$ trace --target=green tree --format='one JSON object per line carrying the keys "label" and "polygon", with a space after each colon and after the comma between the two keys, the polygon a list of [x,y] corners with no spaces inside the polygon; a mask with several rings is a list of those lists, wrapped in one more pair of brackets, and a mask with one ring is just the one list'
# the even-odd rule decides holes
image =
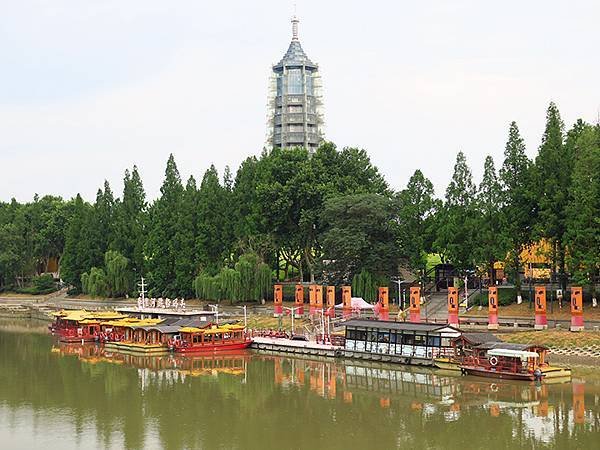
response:
{"label": "green tree", "polygon": [[434,246],[445,261],[449,261],[460,271],[472,268],[474,261],[476,224],[475,211],[474,207],[476,190],[472,180],[472,175],[463,152],[459,152],[457,156],[452,179],[447,188],[443,207],[436,218],[437,232]]}
{"label": "green tree", "polygon": [[355,274],[365,270],[377,277],[388,277],[398,272],[399,252],[396,244],[397,234],[397,220],[391,198],[382,195],[362,193],[327,198],[322,217],[325,229],[320,238],[324,249],[322,268],[326,282],[333,284],[349,283]]}
{"label": "green tree", "polygon": [[538,236],[548,239],[552,244],[553,252],[552,257],[555,262],[552,267],[558,267],[559,282],[563,290],[566,290],[565,251],[566,213],[572,168],[572,156],[569,146],[564,145],[564,125],[560,117],[558,109],[554,103],[550,103],[547,112],[545,129],[535,162],[535,170],[539,216],[536,223]]}
{"label": "green tree", "polygon": [[129,260],[117,251],[110,250],[105,253],[105,282],[107,294],[112,297],[119,297],[123,296],[129,292],[132,283],[130,278],[131,274],[129,270]]}
{"label": "green tree", "polygon": [[576,157],[574,167],[569,202],[567,206],[565,243],[568,248],[568,264],[575,282],[591,286],[595,297],[596,283],[600,268],[600,126],[592,127],[587,124],[579,134],[574,147]]}
{"label": "green tree", "polygon": [[420,170],[416,170],[409,180],[406,188],[397,194],[396,198],[399,224],[398,229],[398,235],[400,252],[413,272],[418,273],[425,268],[427,253],[431,251],[434,238],[434,220],[436,211],[439,206],[435,198],[433,185],[430,180],[426,178]]}
{"label": "green tree", "polygon": [[192,287],[198,266],[198,262],[195,249],[198,224],[198,204],[199,194],[196,185],[195,179],[191,176],[188,180],[182,198],[180,211],[177,219],[178,223],[175,235],[173,238],[173,244],[175,256],[174,262],[175,266],[175,281],[177,294],[186,297],[192,296],[193,291]]}
{"label": "green tree", "polygon": [[81,289],[81,277],[83,273],[88,271],[93,265],[95,258],[91,248],[88,244],[88,229],[89,217],[93,212],[92,208],[88,203],[84,202],[79,193],[73,201],[72,209],[66,233],[64,254],[62,259],[61,268],[61,277],[67,284],[71,285],[77,289]]}
{"label": "green tree", "polygon": [[150,282],[152,294],[175,297],[178,293],[178,288],[176,280],[175,263],[177,256],[174,244],[174,237],[177,232],[178,217],[180,213],[183,194],[183,189],[180,176],[172,153],[168,160],[163,184],[160,190],[162,195],[155,201],[150,209],[148,238],[145,248],[145,253],[147,260],[148,275]]}
{"label": "green tree", "polygon": [[525,145],[518,128],[517,123],[512,121],[509,128],[509,134],[504,153],[504,161],[499,173],[499,178],[502,190],[502,207],[501,211],[503,231],[503,237],[506,241],[509,249],[509,263],[508,268],[512,270],[512,275],[516,288],[517,295],[521,296],[521,281],[520,272],[521,262],[520,257],[522,250],[532,241],[532,232],[537,212],[535,196],[535,188],[533,184],[532,164],[525,152]]}
{"label": "green tree", "polygon": [[220,183],[217,171],[213,165],[205,173],[199,190],[198,209],[198,227],[196,242],[196,250],[199,264],[203,271],[214,274],[219,271],[224,259],[230,257],[232,244],[229,224],[227,224],[230,219],[227,213],[228,199],[226,190]]}
{"label": "green tree", "polygon": [[112,241],[110,246],[112,250],[116,250],[129,260],[129,267],[132,284],[128,289],[131,293],[134,289],[135,282],[144,272],[144,248],[147,232],[147,203],[142,181],[136,166],[134,166],[131,172],[125,171],[122,200],[115,205],[115,209]]}
{"label": "green tree", "polygon": [[490,283],[495,284],[495,280],[494,263],[499,260],[504,260],[506,256],[507,246],[503,231],[503,224],[500,211],[501,211],[502,193],[501,186],[496,173],[492,156],[487,156],[485,160],[483,177],[476,196],[477,220],[475,238],[475,259],[477,263],[486,267],[489,277]]}

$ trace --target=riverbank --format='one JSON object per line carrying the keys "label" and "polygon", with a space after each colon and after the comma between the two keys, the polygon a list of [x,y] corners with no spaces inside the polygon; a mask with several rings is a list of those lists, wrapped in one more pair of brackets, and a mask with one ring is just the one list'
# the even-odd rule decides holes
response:
{"label": "riverbank", "polygon": [[497,333],[498,337],[506,342],[528,344],[535,343],[548,347],[551,354],[555,355],[572,356],[598,359],[600,356],[600,332],[594,331],[585,331],[574,333],[564,330],[543,330],[541,331],[518,331],[503,333]]}
{"label": "riverbank", "polygon": [[[533,306],[524,301],[521,305],[513,304],[499,307],[499,317],[505,318],[528,319],[534,318],[534,313]],[[548,302],[547,311],[547,320],[570,320],[571,315],[569,302],[563,302],[563,307],[559,308],[556,301],[553,303]],[[487,302],[480,310],[479,306],[474,306],[468,311],[461,314],[460,317],[487,317],[488,313]],[[594,308],[586,304],[583,313],[584,321],[600,321],[600,308]]]}

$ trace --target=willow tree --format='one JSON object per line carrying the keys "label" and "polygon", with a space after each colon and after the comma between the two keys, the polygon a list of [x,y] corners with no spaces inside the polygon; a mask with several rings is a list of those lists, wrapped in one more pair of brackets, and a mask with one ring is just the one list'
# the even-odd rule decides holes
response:
{"label": "willow tree", "polygon": [[113,297],[119,297],[123,296],[129,292],[131,287],[131,281],[128,269],[129,265],[129,260],[120,253],[114,250],[110,250],[105,253],[105,269],[107,286],[109,295]]}
{"label": "willow tree", "polygon": [[272,275],[271,269],[268,264],[262,262],[256,267],[255,280],[255,288],[256,300],[265,300],[267,296],[271,289]]}
{"label": "willow tree", "polygon": [[240,282],[241,286],[240,293],[240,299],[243,301],[249,301],[256,300],[256,270],[259,263],[259,257],[255,254],[249,253],[241,256],[235,266],[235,270],[239,272],[240,276]]}
{"label": "willow tree", "polygon": [[241,284],[241,277],[240,273],[236,270],[231,268],[223,268],[219,274],[220,278],[222,296],[224,300],[228,300],[232,303],[240,300],[240,296]]}

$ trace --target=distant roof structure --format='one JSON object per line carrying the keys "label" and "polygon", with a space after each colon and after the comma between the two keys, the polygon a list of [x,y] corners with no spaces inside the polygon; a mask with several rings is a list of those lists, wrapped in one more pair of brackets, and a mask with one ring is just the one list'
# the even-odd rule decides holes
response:
{"label": "distant roof structure", "polygon": [[501,342],[487,342],[476,346],[475,348],[483,350],[500,349],[508,350],[521,351],[526,351],[537,348],[540,349],[547,349],[547,347],[541,345],[533,344],[529,344],[511,343],[505,342],[499,341]]}
{"label": "distant roof structure", "polygon": [[283,57],[274,67],[274,69],[283,69],[283,67],[300,67],[304,66],[314,68],[316,69],[318,66],[310,60],[302,48],[302,47],[298,38],[298,26],[299,20],[295,15],[292,19],[292,39],[287,51]]}
{"label": "distant roof structure", "polygon": [[462,334],[462,338],[468,342],[473,345],[479,345],[484,343],[493,342],[501,342],[501,340],[495,335],[491,333],[485,332],[466,332]]}
{"label": "distant roof structure", "polygon": [[439,332],[444,331],[454,331],[460,334],[459,330],[447,324],[414,323],[410,322],[383,321],[379,320],[357,319],[350,319],[342,323],[343,326],[363,327],[367,328],[382,329],[405,331]]}

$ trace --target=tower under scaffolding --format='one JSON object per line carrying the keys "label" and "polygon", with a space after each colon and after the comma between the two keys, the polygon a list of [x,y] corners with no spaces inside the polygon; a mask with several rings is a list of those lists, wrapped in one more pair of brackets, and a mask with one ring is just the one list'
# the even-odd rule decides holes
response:
{"label": "tower under scaffolding", "polygon": [[269,84],[268,101],[267,149],[277,148],[304,147],[313,152],[323,140],[324,123],[323,118],[322,85],[318,65],[310,60],[303,50],[298,38],[298,25],[299,21],[295,15],[292,19],[292,39],[287,51],[281,60],[273,66]]}

